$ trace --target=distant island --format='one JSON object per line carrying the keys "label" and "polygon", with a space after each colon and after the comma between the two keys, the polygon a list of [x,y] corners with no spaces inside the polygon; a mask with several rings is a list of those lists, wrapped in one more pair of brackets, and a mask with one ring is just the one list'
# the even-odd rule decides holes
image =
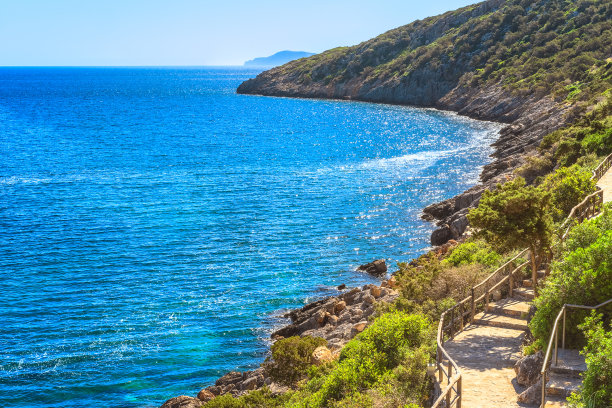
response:
{"label": "distant island", "polygon": [[250,60],[245,62],[243,66],[250,67],[272,67],[279,66],[291,61],[302,58],[307,57],[314,55],[314,53],[312,53],[301,51],[281,51],[267,57],[261,57]]}

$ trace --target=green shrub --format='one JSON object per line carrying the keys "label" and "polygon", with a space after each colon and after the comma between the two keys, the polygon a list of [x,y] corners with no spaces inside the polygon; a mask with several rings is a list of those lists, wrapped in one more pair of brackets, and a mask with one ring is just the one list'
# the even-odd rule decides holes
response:
{"label": "green shrub", "polygon": [[609,153],[612,149],[612,126],[606,129],[599,132],[595,132],[590,134],[582,140],[581,145],[584,151],[589,152],[594,152],[600,155],[604,155]]}
{"label": "green shrub", "polygon": [[270,392],[268,388],[265,388],[260,390],[250,392],[243,396],[236,398],[230,394],[226,394],[217,397],[203,405],[203,408],[283,408],[293,393],[289,392],[279,395],[275,395]]}
{"label": "green shrub", "polygon": [[294,336],[276,341],[271,348],[272,357],[265,360],[264,367],[266,374],[270,376],[273,380],[281,384],[289,385],[293,385],[301,379],[305,378],[309,367],[312,363],[312,353],[317,347],[327,345],[326,339],[307,336],[302,337],[298,336]]}
{"label": "green shrub", "polygon": [[[612,293],[612,230],[602,231],[598,234],[594,234],[592,227],[574,228],[570,234],[567,245],[571,252],[565,252],[562,259],[553,263],[551,275],[546,281],[540,296],[534,300],[537,310],[529,325],[536,340],[536,348],[544,348],[549,338],[554,320],[564,303],[572,304],[595,305],[609,299]],[[585,313],[579,310],[572,310],[567,313],[566,334],[567,341],[570,346],[582,345],[582,339],[575,328],[585,317]],[[587,222],[597,226],[597,220]]]}
{"label": "green shrub", "polygon": [[582,353],[585,357],[587,365],[587,370],[582,374],[583,382],[580,391],[572,395],[570,399],[570,405],[574,407],[612,407],[612,327],[608,326],[608,330],[606,331],[602,322],[602,315],[596,315],[594,312],[590,317],[586,318],[584,323],[579,327],[584,333],[587,340],[587,343]]}
{"label": "green shrub", "polygon": [[409,315],[399,312],[383,314],[369,327],[345,346],[338,362],[328,374],[323,377],[313,379],[307,384],[304,391],[293,396],[290,406],[301,407],[351,407],[360,401],[367,405],[369,399],[366,395],[368,390],[381,392],[384,385],[399,378],[410,378],[412,382],[403,395],[404,404],[411,402],[418,403],[428,396],[428,391],[423,388],[428,383],[426,377],[426,366],[435,349],[435,329],[428,319],[419,315]]}
{"label": "green shrub", "polygon": [[568,215],[572,208],[578,204],[588,195],[595,191],[595,184],[591,179],[591,172],[577,165],[573,165],[570,167],[564,167],[560,168],[546,177],[541,186],[546,190],[550,191],[553,208],[553,216],[556,221],[561,221]]}
{"label": "green shrub", "polygon": [[553,169],[553,164],[549,157],[532,156],[528,156],[525,160],[526,160],[525,164],[520,167],[516,170],[516,174],[530,181],[549,172]]}
{"label": "green shrub", "polygon": [[480,264],[491,267],[499,266],[501,255],[496,252],[484,241],[469,241],[461,244],[454,248],[451,253],[443,262],[454,266],[458,266],[474,264]]}

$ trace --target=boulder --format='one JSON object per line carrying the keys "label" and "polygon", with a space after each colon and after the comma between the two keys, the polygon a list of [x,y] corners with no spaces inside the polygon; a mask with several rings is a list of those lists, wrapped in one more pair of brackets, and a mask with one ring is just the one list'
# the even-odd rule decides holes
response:
{"label": "boulder", "polygon": [[203,402],[207,402],[215,398],[216,395],[209,390],[207,389],[203,389],[198,393],[197,398],[198,399]]}
{"label": "boulder", "polygon": [[431,243],[433,246],[437,246],[441,245],[445,243],[451,239],[455,238],[448,225],[446,225],[438,229],[434,230],[431,236]]}
{"label": "boulder", "polygon": [[199,399],[183,395],[168,400],[159,408],[201,408],[203,402]]}
{"label": "boulder", "polygon": [[375,298],[379,298],[381,295],[381,288],[376,286],[375,286],[370,289],[370,295]]}
{"label": "boulder", "polygon": [[339,302],[334,305],[334,313],[337,315],[341,312],[346,308],[346,302],[342,301]]}
{"label": "boulder", "polygon": [[342,290],[346,289],[347,285],[346,287],[346,284],[342,284],[338,286],[337,285],[337,290]]}
{"label": "boulder", "polygon": [[375,298],[372,296],[370,295],[366,295],[363,300],[365,304],[370,305],[374,303],[375,302]]}
{"label": "boulder", "polygon": [[464,232],[469,224],[469,222],[466,216],[464,214],[453,221],[452,222],[449,228],[454,238],[457,238],[461,236]]}
{"label": "boulder", "polygon": [[[241,383],[241,390],[254,390],[258,388],[258,376],[254,376],[247,379]],[[263,381],[263,376],[262,379]]]}
{"label": "boulder", "polygon": [[514,366],[514,368],[516,375],[517,383],[523,386],[531,386],[539,379],[543,361],[543,356],[541,351],[540,351],[532,355],[524,357],[518,360]]}
{"label": "boulder", "polygon": [[312,360],[313,364],[318,365],[322,365],[333,360],[334,358],[332,352],[327,347],[323,346],[319,346],[313,351],[312,356]]}
{"label": "boulder", "polygon": [[221,387],[217,386],[210,386],[204,389],[212,393],[213,395],[218,396],[222,393]]}
{"label": "boulder", "polygon": [[217,380],[215,383],[216,386],[223,387],[231,384],[235,384],[243,380],[243,374],[240,372],[229,372]]}
{"label": "boulder", "polygon": [[380,259],[360,266],[359,265],[358,270],[363,271],[375,276],[381,276],[387,273],[387,267],[384,259]]}
{"label": "boulder", "polygon": [[355,300],[360,292],[360,288],[354,288],[348,292],[342,295],[342,299],[343,299],[346,305],[350,305],[354,303]]}
{"label": "boulder", "polygon": [[538,377],[535,383],[519,395],[517,399],[518,403],[531,404],[539,404],[541,401],[542,386],[541,381],[541,377]]}
{"label": "boulder", "polygon": [[361,321],[353,326],[351,332],[351,337],[353,337],[360,333],[364,331],[367,325],[367,322],[363,321]]}

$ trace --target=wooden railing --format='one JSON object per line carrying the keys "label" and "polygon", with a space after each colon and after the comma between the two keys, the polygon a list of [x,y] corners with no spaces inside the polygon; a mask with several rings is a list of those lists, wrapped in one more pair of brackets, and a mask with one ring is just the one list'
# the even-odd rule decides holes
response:
{"label": "wooden railing", "polygon": [[471,294],[443,313],[440,319],[437,335],[437,345],[436,368],[438,372],[438,381],[441,387],[446,384],[433,404],[432,408],[444,407],[449,408],[454,407],[461,408],[461,396],[462,384],[461,373],[457,365],[444,348],[445,339],[453,339],[455,335],[462,331],[466,325],[473,322],[476,314],[482,310],[486,311],[492,295],[496,290],[511,297],[517,281],[519,272],[528,265],[528,261],[515,266],[519,259],[528,255],[529,250],[524,250],[492,273],[480,283],[471,288]]}
{"label": "wooden railing", "polygon": [[[527,255],[531,256],[529,250],[525,249],[491,274],[482,282],[471,288],[471,295],[442,313],[438,327],[436,365],[440,386],[446,383],[431,408],[449,408],[453,406],[461,408],[462,386],[462,376],[458,366],[444,348],[445,335],[451,340],[457,333],[462,331],[467,323],[472,323],[477,312],[487,309],[492,293],[503,288],[508,284],[507,296],[512,297],[517,275],[520,270],[528,265],[529,261],[514,267],[516,260]],[[603,202],[603,191],[599,188],[596,192],[586,197],[583,201],[573,208],[560,229],[563,233],[562,242],[566,237],[569,230],[576,222],[581,222],[595,215],[601,210]],[[612,167],[612,154],[609,154],[593,172],[592,180],[596,182]],[[536,256],[536,264],[542,264],[542,259]],[[545,394],[545,387],[543,387],[543,402]],[[534,289],[538,282],[534,280]],[[558,322],[559,315],[555,324],[555,329]]]}
{"label": "wooden railing", "polygon": [[549,360],[553,346],[554,341],[554,361],[556,366],[558,363],[558,353],[559,331],[559,322],[562,317],[563,319],[562,332],[562,344],[561,349],[565,348],[566,316],[566,311],[571,308],[576,309],[594,310],[612,303],[612,298],[600,304],[595,306],[576,305],[570,304],[564,304],[556,317],[548,344],[541,372],[542,383],[541,400],[541,404],[540,408],[545,408],[546,404],[546,388],[547,376],[549,365]]}
{"label": "wooden railing", "polygon": [[612,153],[605,158],[593,172],[593,176],[592,179],[596,182],[600,180],[607,171],[608,170],[612,167]]}
{"label": "wooden railing", "polygon": [[589,195],[580,203],[573,208],[563,224],[561,225],[560,230],[562,232],[561,241],[564,241],[571,228],[575,225],[598,214],[600,212],[603,205],[603,190],[599,189],[594,193]]}

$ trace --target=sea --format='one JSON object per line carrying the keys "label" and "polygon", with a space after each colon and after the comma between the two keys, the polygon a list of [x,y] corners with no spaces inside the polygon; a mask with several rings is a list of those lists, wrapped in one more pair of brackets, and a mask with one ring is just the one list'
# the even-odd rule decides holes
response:
{"label": "sea", "polygon": [[267,356],[272,331],[288,323],[282,313],[337,292],[336,285],[356,286],[379,281],[357,270],[358,265],[377,259],[386,259],[390,271],[426,251],[434,225],[419,218],[424,206],[456,195],[476,183],[483,165],[487,163],[500,126],[430,109],[346,101],[279,98],[235,94],[237,86],[260,71],[230,67],[90,68],[0,68],[0,404],[4,407],[156,407],[176,395],[194,395],[227,371],[255,369]]}

